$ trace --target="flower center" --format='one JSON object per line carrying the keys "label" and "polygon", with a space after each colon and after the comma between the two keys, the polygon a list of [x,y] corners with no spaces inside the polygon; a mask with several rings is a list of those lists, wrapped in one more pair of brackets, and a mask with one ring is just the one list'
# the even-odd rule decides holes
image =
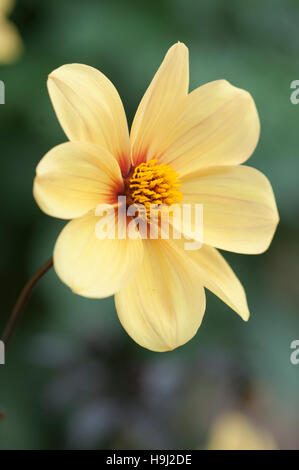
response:
{"label": "flower center", "polygon": [[142,163],[135,168],[132,175],[126,180],[126,186],[127,206],[134,204],[142,204],[146,209],[148,219],[152,205],[159,205],[163,204],[170,205],[177,203],[182,199],[183,195],[178,189],[181,184],[177,173],[168,165],[164,163],[158,164],[158,159],[153,159],[145,163]]}

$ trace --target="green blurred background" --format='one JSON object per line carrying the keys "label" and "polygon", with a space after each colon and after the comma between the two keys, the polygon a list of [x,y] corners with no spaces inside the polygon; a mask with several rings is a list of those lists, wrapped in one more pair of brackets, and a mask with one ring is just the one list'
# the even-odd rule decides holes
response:
{"label": "green blurred background", "polygon": [[245,286],[251,313],[251,320],[246,324],[216,297],[208,293],[206,314],[199,332],[191,342],[174,352],[159,354],[142,349],[129,338],[118,321],[112,298],[104,300],[88,300],[75,295],[59,281],[53,270],[42,279],[31,298],[7,351],[6,366],[0,366],[0,411],[5,415],[0,421],[0,449],[166,449],[202,448],[206,445],[211,425],[221,412],[228,409],[239,409],[271,433],[280,448],[299,448],[299,367],[290,363],[290,342],[299,338],[299,270],[298,125],[299,107],[290,103],[290,82],[299,78],[299,1],[181,0],[131,1],[53,0],[49,1],[19,0],[10,18],[17,25],[25,45],[24,53],[18,62],[9,66],[0,66],[0,78],[6,84],[6,104],[0,106],[1,170],[0,194],[1,212],[1,297],[0,328],[4,326],[18,294],[25,282],[51,254],[57,236],[65,222],[48,217],[40,211],[32,197],[32,183],[37,163],[50,148],[66,140],[53,111],[46,89],[47,74],[61,64],[79,62],[97,67],[112,80],[122,97],[130,124],[140,99],[168,48],[178,40],[185,42],[190,51],[191,89],[211,80],[224,78],[253,94],[260,114],[262,131],[258,148],[249,162],[269,177],[276,195],[281,221],[270,249],[261,256],[225,255]]}

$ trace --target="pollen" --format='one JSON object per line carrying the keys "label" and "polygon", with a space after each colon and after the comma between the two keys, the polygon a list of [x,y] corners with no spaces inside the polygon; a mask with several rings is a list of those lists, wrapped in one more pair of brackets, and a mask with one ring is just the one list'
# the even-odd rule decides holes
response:
{"label": "pollen", "polygon": [[147,214],[147,219],[149,219],[151,206],[167,205],[169,206],[179,202],[183,198],[182,194],[178,189],[181,185],[178,174],[168,165],[164,163],[159,164],[157,159],[153,159],[145,163],[142,163],[136,167],[127,182],[127,205],[138,204],[145,206]]}

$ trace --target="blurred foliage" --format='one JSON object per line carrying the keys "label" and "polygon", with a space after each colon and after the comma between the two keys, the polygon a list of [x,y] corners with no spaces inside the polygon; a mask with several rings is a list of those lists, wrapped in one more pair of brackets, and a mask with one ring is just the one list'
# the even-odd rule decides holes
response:
{"label": "blurred foliage", "polygon": [[57,121],[46,90],[46,75],[61,64],[79,62],[97,67],[112,80],[122,97],[130,123],[140,99],[169,46],[178,40],[185,42],[190,49],[191,89],[213,79],[224,78],[249,91],[255,99],[261,118],[262,133],[259,145],[249,164],[265,172],[272,182],[282,220],[270,249],[261,256],[226,255],[246,288],[252,316],[248,323],[243,323],[228,307],[208,293],[206,316],[197,336],[182,348],[170,353],[158,354],[143,350],[126,335],[118,321],[112,299],[89,300],[76,296],[58,280],[54,272],[47,274],[36,289],[7,353],[7,364],[0,369],[0,449],[153,448],[196,448],[205,447],[213,419],[225,409],[237,409],[255,418],[262,427],[269,430],[281,448],[299,447],[299,367],[290,364],[290,342],[299,337],[298,290],[299,267],[298,172],[298,107],[290,103],[290,82],[299,78],[299,0],[253,0],[249,2],[237,0],[153,0],[149,2],[112,0],[53,0],[49,2],[34,0],[19,0],[11,16],[23,39],[25,50],[19,63],[0,67],[0,78],[6,84],[6,104],[0,107],[1,163],[1,299],[0,326],[3,327],[20,289],[28,278],[51,254],[56,238],[64,223],[46,216],[37,207],[32,196],[32,183],[36,165],[45,152],[66,139]]}
{"label": "blurred foliage", "polygon": [[270,433],[259,427],[244,414],[235,412],[227,412],[218,416],[211,429],[211,433],[208,441],[207,450],[277,450],[277,446]]}

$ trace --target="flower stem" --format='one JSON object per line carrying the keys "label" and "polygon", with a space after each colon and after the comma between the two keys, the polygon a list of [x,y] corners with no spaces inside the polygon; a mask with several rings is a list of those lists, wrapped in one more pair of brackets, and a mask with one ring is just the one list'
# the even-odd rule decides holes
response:
{"label": "flower stem", "polygon": [[13,332],[17,322],[21,315],[24,306],[30,295],[32,290],[39,280],[53,265],[53,259],[52,257],[42,265],[40,269],[36,272],[26,284],[22,290],[14,307],[4,330],[2,338],[3,343],[7,346],[8,341],[10,338]]}

